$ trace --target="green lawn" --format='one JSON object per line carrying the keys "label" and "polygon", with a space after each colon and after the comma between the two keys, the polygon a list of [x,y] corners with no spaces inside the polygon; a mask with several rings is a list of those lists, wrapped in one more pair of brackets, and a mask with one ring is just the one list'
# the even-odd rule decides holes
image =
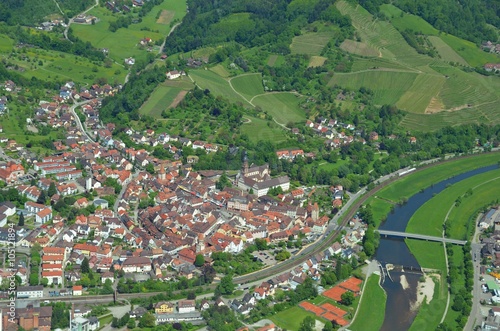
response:
{"label": "green lawn", "polygon": [[264,92],[262,81],[262,76],[259,72],[255,74],[245,74],[233,77],[230,81],[234,89],[239,93],[249,100],[256,95],[263,94]]}
{"label": "green lawn", "polygon": [[151,116],[155,118],[161,118],[161,114],[163,110],[167,109],[182,89],[175,87],[170,87],[159,85],[154,91],[148,99],[142,106],[139,111],[141,114],[145,114]]}
{"label": "green lawn", "polygon": [[[450,209],[452,208],[448,218],[450,224],[449,237],[459,239],[466,239],[468,226],[469,217],[479,208],[493,200],[500,192],[500,169],[498,169],[474,176],[454,184],[432,198],[419,208],[411,218],[406,229],[407,232],[438,236],[442,235],[443,224]],[[478,186],[474,191],[474,195],[464,198],[456,211],[454,207],[456,199],[461,197],[471,188]]]}
{"label": "green lawn", "polygon": [[397,202],[402,198],[408,198],[417,193],[422,189],[426,188],[445,179],[461,173],[481,167],[494,164],[500,161],[500,155],[494,153],[490,154],[479,155],[472,157],[450,161],[418,172],[407,176],[401,179],[378,192],[377,195],[395,202]]}
{"label": "green lawn", "polygon": [[414,331],[423,330],[434,330],[440,322],[446,307],[447,297],[447,284],[445,278],[447,274],[447,268],[442,243],[424,241],[412,239],[406,239],[405,241],[410,250],[417,260],[421,267],[440,270],[440,273],[434,274],[427,274],[426,277],[432,277],[434,281],[435,285],[433,297],[429,303],[429,298],[423,303],[410,329]]}
{"label": "green lawn", "polygon": [[305,311],[305,310],[299,307],[293,307],[288,309],[270,317],[270,319],[277,325],[283,329],[286,329],[291,331],[295,331],[299,330],[301,324],[305,317],[309,316],[315,319],[319,319],[313,313]]}
{"label": "green lawn", "polygon": [[302,122],[306,120],[305,112],[299,107],[299,103],[302,97],[299,97],[292,93],[286,92],[280,93],[271,93],[258,96],[252,100],[252,103],[260,107],[274,118],[279,123],[285,125],[290,122]]}
{"label": "green lawn", "polygon": [[249,139],[255,143],[261,140],[266,141],[272,141],[276,143],[282,142],[287,140],[284,130],[275,123],[262,119],[254,117],[245,116],[244,120],[249,120],[252,122],[242,124],[241,128],[241,132],[249,137]]}
{"label": "green lawn", "polygon": [[379,286],[380,275],[372,274],[369,278],[365,287],[359,308],[359,310],[355,320],[349,327],[350,330],[357,331],[362,331],[379,330],[383,323],[385,315],[385,309],[387,296],[384,290]]}

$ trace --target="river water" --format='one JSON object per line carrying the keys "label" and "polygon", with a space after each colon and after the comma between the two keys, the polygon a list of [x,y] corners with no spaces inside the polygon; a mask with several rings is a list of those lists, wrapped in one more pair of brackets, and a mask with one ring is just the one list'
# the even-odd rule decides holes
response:
{"label": "river water", "polygon": [[[387,294],[387,299],[385,317],[381,330],[386,331],[405,331],[409,329],[416,315],[417,311],[411,309],[411,304],[416,301],[416,291],[420,275],[411,273],[404,273],[397,271],[390,271],[392,281],[387,278],[382,287],[383,287]],[[411,217],[421,206],[435,195],[443,190],[448,186],[473,176],[493,170],[498,169],[498,165],[489,166],[477,169],[455,176],[436,184],[409,198],[407,203],[401,206],[396,206],[393,211],[389,214],[385,222],[381,224],[380,229],[396,231],[405,231],[407,224]],[[406,245],[403,239],[395,238],[387,238],[381,237],[379,246],[374,257],[384,265],[388,263],[396,265],[408,266],[420,268],[419,264]],[[404,290],[401,283],[401,275],[405,275],[408,285]]]}

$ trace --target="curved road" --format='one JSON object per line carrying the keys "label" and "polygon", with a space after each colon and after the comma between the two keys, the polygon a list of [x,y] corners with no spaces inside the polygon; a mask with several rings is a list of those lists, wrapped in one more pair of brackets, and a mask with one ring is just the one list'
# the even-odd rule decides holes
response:
{"label": "curved road", "polygon": [[[77,16],[71,18],[68,22],[67,26],[63,33],[65,38],[66,39],[71,42],[68,37],[67,35],[70,27],[71,23],[73,23],[73,19]],[[99,2],[99,0],[95,0],[95,4],[87,9],[81,13],[76,16],[85,14],[95,7],[98,6]]]}
{"label": "curved road", "polygon": [[92,101],[93,100],[85,100],[87,101],[78,102],[72,105],[70,109],[70,111],[75,119],[77,126],[82,133],[90,142],[94,143],[95,141],[89,136],[84,128],[82,123],[81,123],[80,119],[74,110],[78,107],[88,103]]}

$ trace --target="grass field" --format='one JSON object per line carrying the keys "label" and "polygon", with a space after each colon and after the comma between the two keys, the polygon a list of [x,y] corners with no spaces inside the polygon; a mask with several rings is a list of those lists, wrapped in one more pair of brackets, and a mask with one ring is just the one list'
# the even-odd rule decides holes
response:
{"label": "grass field", "polygon": [[309,61],[308,67],[318,67],[323,65],[327,59],[326,57],[318,56],[311,56],[310,59],[310,63]]}
{"label": "grass field", "polygon": [[368,331],[372,330],[374,331],[379,330],[383,323],[385,315],[386,295],[385,291],[379,286],[380,275],[372,274],[368,280],[363,293],[361,304],[358,308],[359,310],[355,320],[349,327],[350,330],[357,331]]}
{"label": "grass field", "polygon": [[294,54],[304,54],[320,56],[321,52],[328,42],[332,37],[332,33],[327,31],[321,32],[308,32],[303,34],[299,36],[294,37],[290,46],[291,52]]}
{"label": "grass field", "polygon": [[350,53],[362,56],[371,57],[375,57],[379,56],[379,51],[376,49],[365,43],[347,39],[345,40],[344,40],[340,46],[340,48]]}
{"label": "grass field", "polygon": [[274,67],[278,67],[282,65],[285,61],[285,57],[283,55],[279,55],[273,54],[269,56],[267,63],[268,66]]}
{"label": "grass field", "polygon": [[14,41],[6,35],[0,34],[0,53],[6,53],[11,51],[14,45]]}
{"label": "grass field", "polygon": [[328,84],[330,86],[337,85],[344,86],[349,88],[358,89],[362,87],[368,88],[374,90],[374,102],[379,105],[390,104],[395,104],[412,86],[418,74],[410,72],[378,71],[364,71],[366,72],[349,73],[345,74],[336,72]]}
{"label": "grass field", "polygon": [[174,87],[169,87],[159,85],[154,91],[140,109],[139,112],[141,114],[145,114],[153,117],[154,118],[161,118],[162,111],[168,108],[182,89]]}
{"label": "grass field", "polygon": [[446,81],[445,77],[436,75],[419,74],[413,82],[411,86],[401,97],[397,102],[396,106],[401,109],[418,113],[424,113],[428,108],[432,98],[437,97],[437,91],[441,90]]}
{"label": "grass field", "polygon": [[224,78],[228,78],[231,74],[227,70],[222,64],[217,64],[209,69],[218,75]]}
{"label": "grass field", "polygon": [[305,310],[298,307],[293,307],[284,311],[277,313],[279,314],[274,315],[269,318],[277,325],[283,329],[290,330],[290,331],[295,330],[299,330],[300,325],[305,317],[309,316],[317,320],[318,318],[313,313],[305,311]]}
{"label": "grass field", "polygon": [[255,143],[261,140],[267,141],[271,141],[275,143],[285,142],[287,138],[285,134],[283,129],[273,122],[258,118],[255,117],[245,116],[245,119],[252,121],[249,123],[244,123],[241,127],[241,132],[247,135],[251,141]]}
{"label": "grass field", "polygon": [[98,65],[86,58],[73,55],[62,52],[30,48],[23,54],[27,58],[23,60],[16,57],[12,57],[7,59],[25,70],[21,74],[28,78],[35,77],[44,80],[69,80],[81,83],[93,83],[98,78],[106,78],[110,84],[114,84],[114,82],[123,83],[126,73],[124,68],[114,63],[108,69],[103,65]]}
{"label": "grass field", "polygon": [[376,195],[392,201],[396,203],[402,198],[408,198],[431,185],[439,182],[443,180],[467,171],[494,164],[498,163],[500,160],[500,156],[496,153],[480,155],[471,157],[447,162],[421,171],[407,176],[401,179],[381,190]]}
{"label": "grass field", "polygon": [[411,331],[428,330],[435,330],[441,319],[446,308],[447,296],[447,286],[444,278],[447,273],[447,268],[442,243],[426,242],[420,240],[408,239],[405,241],[412,253],[423,268],[436,269],[441,271],[441,274],[427,274],[426,277],[432,277],[435,284],[432,301],[428,297],[425,303],[422,304],[416,317],[410,328]]}
{"label": "grass field", "polygon": [[[137,24],[132,24],[127,28],[122,28],[114,32],[108,30],[110,22],[115,21],[118,16],[111,13],[108,9],[101,7],[97,7],[88,12],[96,17],[100,20],[94,25],[71,24],[71,26],[76,36],[85,41],[90,41],[95,48],[109,48],[109,56],[119,63],[123,63],[124,59],[129,57],[133,57],[137,59],[145,59],[147,51],[137,46],[140,39],[147,37],[151,38],[154,42],[164,39],[170,30],[170,25],[165,23],[168,20],[182,19],[186,13],[186,1],[165,1],[159,5],[154,7],[146,16],[142,17],[142,22]],[[157,22],[156,16],[160,10],[163,13],[168,12],[168,17],[164,17],[163,21]],[[142,29],[150,29],[151,31],[140,30]]]}
{"label": "grass field", "polygon": [[194,80],[197,85],[204,89],[208,89],[215,95],[220,95],[234,102],[241,102],[245,103],[244,99],[234,91],[230,88],[228,81],[215,73],[209,70],[204,70],[201,69],[197,70],[191,70],[188,75]]}
{"label": "grass field", "polygon": [[234,77],[229,81],[235,90],[249,100],[253,97],[264,93],[262,82],[262,76],[259,72],[255,74],[245,74]]}
{"label": "grass field", "polygon": [[279,123],[285,125],[290,122],[294,122],[295,123],[305,121],[306,117],[304,112],[298,105],[301,97],[299,97],[292,93],[284,92],[282,93],[272,93],[258,96],[253,99],[252,103],[260,107],[274,118]]}
{"label": "grass field", "polygon": [[434,47],[435,47],[442,59],[446,61],[458,63],[462,65],[468,65],[468,64],[464,59],[439,37],[437,36],[429,36],[429,39]]}

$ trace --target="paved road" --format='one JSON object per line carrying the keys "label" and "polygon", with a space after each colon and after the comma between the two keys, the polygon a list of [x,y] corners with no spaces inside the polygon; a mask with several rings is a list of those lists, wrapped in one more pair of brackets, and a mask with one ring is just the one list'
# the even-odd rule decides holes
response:
{"label": "paved road", "polygon": [[439,242],[448,243],[459,245],[465,245],[467,241],[448,238],[431,236],[404,232],[398,231],[380,230],[380,229],[376,231],[381,235],[386,236],[405,238],[419,239],[423,240]]}
{"label": "paved road", "polygon": [[[69,28],[71,24],[76,16],[72,18],[71,18],[68,23],[66,28],[65,29],[63,34],[64,34],[65,39],[69,40],[68,36],[67,36]],[[99,0],[95,0],[95,4],[87,9],[83,12],[77,15],[83,15],[85,14],[92,9],[97,6],[98,6],[99,2]]]}
{"label": "paved road", "polygon": [[84,136],[91,142],[95,142],[85,130],[84,126],[83,125],[80,120],[80,119],[75,111],[76,108],[88,103],[92,101],[93,100],[85,100],[87,101],[78,102],[72,105],[70,109],[70,111],[75,119],[77,126]]}

